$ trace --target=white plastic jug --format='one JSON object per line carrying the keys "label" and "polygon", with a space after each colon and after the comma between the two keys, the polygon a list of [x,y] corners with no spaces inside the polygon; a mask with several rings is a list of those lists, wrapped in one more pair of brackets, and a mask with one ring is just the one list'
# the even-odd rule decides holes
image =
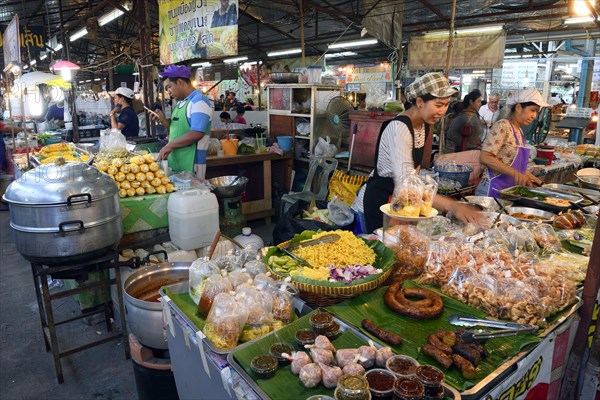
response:
{"label": "white plastic jug", "polygon": [[244,248],[251,247],[252,251],[256,253],[263,247],[264,247],[264,243],[261,237],[257,235],[253,234],[250,227],[244,227],[242,230],[242,234],[234,237],[234,240],[241,244]]}
{"label": "white plastic jug", "polygon": [[207,189],[196,189],[172,193],[168,200],[168,208],[169,228],[171,241],[182,250],[191,250],[200,248],[211,244],[219,227],[219,208],[216,196]]}

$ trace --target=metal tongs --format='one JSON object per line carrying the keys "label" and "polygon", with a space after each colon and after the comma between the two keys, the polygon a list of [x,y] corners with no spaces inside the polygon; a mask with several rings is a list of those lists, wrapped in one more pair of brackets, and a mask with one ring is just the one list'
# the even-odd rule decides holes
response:
{"label": "metal tongs", "polygon": [[480,326],[493,328],[497,328],[499,330],[493,331],[478,329],[468,330],[458,335],[466,343],[471,343],[477,341],[501,337],[515,336],[521,334],[536,334],[540,330],[538,326],[499,321],[490,320],[458,315],[451,315],[449,320],[451,325],[466,327],[471,327],[469,328]]}
{"label": "metal tongs", "polygon": [[293,259],[297,261],[301,264],[309,267],[314,268],[309,262],[302,258],[292,253],[292,250],[296,249],[301,246],[303,247],[315,245],[323,243],[327,243],[334,242],[340,239],[340,236],[336,234],[329,234],[316,239],[312,239],[303,241],[286,247],[281,248],[282,251]]}

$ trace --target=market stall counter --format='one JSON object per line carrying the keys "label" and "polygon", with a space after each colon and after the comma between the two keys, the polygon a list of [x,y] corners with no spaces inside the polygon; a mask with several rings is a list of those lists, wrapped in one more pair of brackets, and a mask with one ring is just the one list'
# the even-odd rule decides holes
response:
{"label": "market stall counter", "polygon": [[259,154],[227,156],[221,157],[215,156],[207,157],[206,179],[208,179],[225,175],[243,175],[249,178],[249,184],[246,189],[246,193],[242,203],[242,211],[247,220],[265,219],[269,224],[271,216],[276,215],[272,205],[272,187],[277,186],[286,190],[291,187],[291,173],[293,165],[293,159],[291,151],[280,155],[268,152]]}

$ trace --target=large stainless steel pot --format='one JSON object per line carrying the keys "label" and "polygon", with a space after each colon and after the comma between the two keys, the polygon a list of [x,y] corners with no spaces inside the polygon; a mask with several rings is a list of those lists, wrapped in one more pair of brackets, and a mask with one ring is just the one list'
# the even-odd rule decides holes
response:
{"label": "large stainless steel pot", "polygon": [[163,331],[163,325],[162,306],[158,299],[160,297],[159,290],[163,286],[189,279],[189,267],[191,263],[182,262],[172,263],[165,262],[160,264],[143,267],[132,273],[125,281],[123,285],[125,304],[127,312],[127,322],[130,332],[134,334],[143,345],[158,349],[167,349],[168,347]]}
{"label": "large stainless steel pot", "polygon": [[50,164],[41,165],[25,174],[9,186],[3,197],[10,205],[10,224],[14,231],[17,250],[28,260],[50,265],[79,262],[91,258],[101,256],[117,245],[122,236],[121,212],[117,186],[109,176],[84,163],[70,163],[63,165]]}

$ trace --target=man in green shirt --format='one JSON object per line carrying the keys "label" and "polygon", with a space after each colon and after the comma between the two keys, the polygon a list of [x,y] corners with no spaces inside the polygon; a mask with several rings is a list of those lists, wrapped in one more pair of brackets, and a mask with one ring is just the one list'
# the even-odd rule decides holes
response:
{"label": "man in green shirt", "polygon": [[164,87],[171,97],[179,101],[173,108],[171,119],[167,120],[159,109],[152,116],[154,120],[162,123],[169,131],[169,140],[167,145],[160,150],[159,160],[167,159],[171,170],[176,173],[186,171],[195,173],[197,177],[203,179],[206,165],[206,154],[210,132],[212,111],[209,100],[200,90],[196,90],[191,83],[191,71],[187,66],[172,65],[165,68],[161,75],[164,79]]}

